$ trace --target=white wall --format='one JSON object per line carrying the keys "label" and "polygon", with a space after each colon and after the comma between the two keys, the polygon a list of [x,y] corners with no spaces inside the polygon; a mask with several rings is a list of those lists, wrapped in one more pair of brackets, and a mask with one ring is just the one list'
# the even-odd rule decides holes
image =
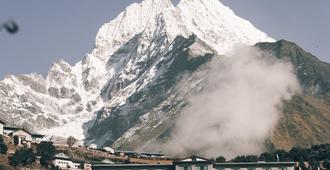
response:
{"label": "white wall", "polygon": [[[199,167],[199,166],[194,165],[190,165],[190,166],[188,170],[200,170]],[[183,167],[185,165],[176,165],[175,170],[184,170]],[[203,170],[213,170],[213,165],[211,164],[206,166],[205,164],[206,168],[206,169]]]}
{"label": "white wall", "polygon": [[[269,170],[282,170],[282,168],[272,167],[274,168],[269,168]],[[286,170],[294,170],[294,167],[282,167],[287,169],[283,169]],[[221,169],[222,170],[237,170],[234,168],[223,168],[225,169]],[[264,168],[254,168],[254,170],[267,170]],[[252,168],[250,168],[239,168],[239,170],[248,170]],[[221,170],[216,168],[215,168],[213,169],[216,170]]]}
{"label": "white wall", "polygon": [[12,136],[14,137],[15,136],[21,137],[25,137],[25,140],[30,141],[32,141],[32,138],[30,134],[22,130],[17,130],[19,131],[14,132]]}
{"label": "white wall", "polygon": [[78,167],[80,164],[72,162],[73,161],[66,160],[56,159],[53,161],[53,165],[56,166],[57,166],[63,169],[68,169],[66,168],[70,167],[70,170],[76,170],[80,169],[75,167]]}
{"label": "white wall", "polygon": [[1,122],[0,124],[0,134],[3,135],[4,134],[3,130],[3,126],[4,126]]}

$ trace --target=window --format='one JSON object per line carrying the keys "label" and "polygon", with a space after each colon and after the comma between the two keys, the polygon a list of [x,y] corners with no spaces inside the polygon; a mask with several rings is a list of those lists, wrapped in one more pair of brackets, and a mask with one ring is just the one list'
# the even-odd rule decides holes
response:
{"label": "window", "polygon": [[180,167],[180,170],[191,170],[191,167],[189,166],[184,166]]}
{"label": "window", "polygon": [[203,165],[202,166],[198,166],[197,169],[198,170],[207,170],[207,166]]}

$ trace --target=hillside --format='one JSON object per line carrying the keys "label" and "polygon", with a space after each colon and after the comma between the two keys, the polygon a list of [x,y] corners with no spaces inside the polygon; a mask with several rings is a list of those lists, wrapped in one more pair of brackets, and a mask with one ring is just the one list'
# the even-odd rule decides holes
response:
{"label": "hillside", "polygon": [[[273,43],[258,43],[256,46],[275,57],[283,59],[293,64],[295,68],[297,76],[303,89],[303,94],[294,96],[292,100],[284,102],[283,113],[271,138],[269,139],[270,143],[266,142],[269,149],[272,150],[273,148],[290,150],[293,147],[302,147],[307,148],[313,145],[328,143],[330,140],[330,114],[329,95],[330,65],[319,60],[314,56],[304,50],[294,43],[284,40]],[[142,143],[153,141],[166,141],[171,133],[177,115],[172,115],[167,120],[163,121],[161,125],[156,128],[138,131],[127,140],[123,137],[116,141],[115,146],[119,146],[124,148],[131,149],[139,148],[141,146],[147,146]],[[140,126],[146,127],[148,126],[143,126],[143,121]],[[153,124],[150,121],[148,123]]]}
{"label": "hillside", "polygon": [[296,96],[290,101],[285,102],[281,119],[271,139],[272,142],[276,148],[283,149],[290,149],[294,146],[307,147],[317,144],[328,143],[330,139],[330,64],[321,61],[316,57],[310,53],[307,52],[294,43],[285,40],[281,40],[275,43],[258,43],[256,46],[268,53],[270,53],[274,56],[290,62],[295,66],[296,74],[303,89],[303,95]]}

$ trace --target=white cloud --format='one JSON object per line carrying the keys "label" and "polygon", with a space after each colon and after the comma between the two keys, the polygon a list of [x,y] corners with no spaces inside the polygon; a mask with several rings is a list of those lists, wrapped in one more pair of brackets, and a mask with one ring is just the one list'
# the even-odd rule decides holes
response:
{"label": "white cloud", "polygon": [[170,155],[174,156],[184,156],[192,154],[197,154],[208,157],[216,157],[220,155],[224,155],[228,158],[238,155],[251,154],[256,154],[264,151],[264,142],[271,134],[280,116],[282,101],[288,99],[297,92],[299,92],[299,84],[294,72],[293,65],[266,55],[254,47],[238,46],[226,57],[216,57],[207,67],[196,74],[196,78],[205,79],[206,84],[202,92],[194,96],[189,99],[189,105],[183,112],[176,123],[175,129],[171,136],[171,140],[167,143],[163,145],[163,149]]}

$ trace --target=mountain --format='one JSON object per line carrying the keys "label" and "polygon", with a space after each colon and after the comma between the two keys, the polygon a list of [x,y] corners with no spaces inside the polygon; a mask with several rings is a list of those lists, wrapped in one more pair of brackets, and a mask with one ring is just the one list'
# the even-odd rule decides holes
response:
{"label": "mountain", "polygon": [[[216,0],[182,0],[176,8],[169,0],[145,0],[140,3],[134,3],[128,7],[113,20],[103,25],[97,33],[94,50],[73,66],[62,60],[53,64],[45,80],[41,75],[33,74],[16,76],[10,75],[0,82],[1,90],[1,103],[0,108],[3,120],[34,131],[43,129],[48,133],[63,136],[73,134],[79,138],[100,139],[111,134],[106,127],[111,125],[103,126],[120,108],[131,107],[128,102],[133,99],[138,100],[140,95],[152,88],[157,84],[167,82],[168,84],[163,90],[167,91],[172,87],[170,82],[174,77],[167,78],[166,75],[186,70],[175,60],[184,60],[178,55],[183,54],[194,62],[204,62],[204,58],[199,59],[199,56],[216,53],[223,54],[229,50],[233,44],[238,43],[252,44],[262,41],[274,41],[265,34],[255,28],[248,22],[238,17],[229,9]],[[141,111],[141,115],[128,113],[136,119],[143,115],[146,115],[145,111]],[[91,125],[90,131],[98,131],[91,135],[85,134]],[[155,102],[159,104],[168,97],[164,97]],[[187,67],[193,67],[182,61],[180,62]],[[126,119],[133,126],[135,121]],[[205,18],[210,18],[210,22],[205,22]],[[120,132],[114,136],[120,136]],[[150,106],[147,110],[154,108]],[[120,114],[124,114],[123,110]]]}
{"label": "mountain", "polygon": [[274,43],[260,43],[256,44],[257,47],[277,58],[278,58],[288,61],[294,65],[298,79],[303,89],[303,94],[296,96],[290,101],[286,102],[283,109],[283,115],[271,139],[273,145],[277,148],[289,149],[295,146],[308,147],[314,144],[328,143],[330,140],[330,64],[321,61],[312,54],[305,51],[300,47],[294,43],[285,40],[281,40]]}
{"label": "mountain", "polygon": [[[287,104],[284,110],[284,115],[292,115],[283,117],[271,141],[272,145],[284,148],[288,146],[301,145],[329,141],[329,75],[329,64],[323,63],[313,56],[305,52],[294,44],[283,41],[277,42],[256,28],[249,22],[237,16],[227,7],[223,5],[217,0],[182,0],[176,7],[168,0],[145,0],[140,3],[134,3],[129,6],[113,20],[103,25],[97,33],[94,50],[73,66],[62,60],[53,64],[45,78],[37,74],[31,74],[15,76],[10,75],[0,82],[0,113],[3,120],[8,123],[12,123],[30,130],[65,137],[72,135],[84,140],[88,144],[94,143],[100,146],[109,144],[126,149],[139,149],[156,140],[166,140],[175,120],[186,105],[188,97],[202,90],[200,80],[190,77],[194,72],[214,58],[224,55],[237,43],[252,45],[262,41],[257,46],[279,58],[286,57],[296,66],[298,77],[304,88],[305,96],[298,96]],[[297,131],[306,132],[306,136],[294,138],[291,133],[297,134]],[[301,118],[302,114],[312,116],[315,120]],[[320,124],[316,130],[321,133],[311,133],[315,128],[314,124]],[[307,127],[303,127],[305,121],[310,121]],[[302,119],[292,121],[297,115]],[[295,139],[306,139],[306,141],[295,141]],[[301,100],[305,101],[307,105],[302,105]],[[296,131],[292,133],[293,125]],[[285,140],[281,141],[282,136]]]}

